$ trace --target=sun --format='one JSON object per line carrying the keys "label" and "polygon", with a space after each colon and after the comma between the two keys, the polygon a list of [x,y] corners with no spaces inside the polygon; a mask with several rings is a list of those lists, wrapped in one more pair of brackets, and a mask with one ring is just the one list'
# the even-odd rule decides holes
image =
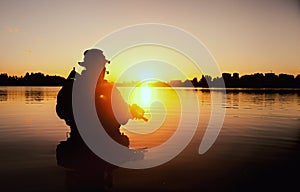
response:
{"label": "sun", "polygon": [[148,85],[148,82],[143,82],[145,83],[142,83],[137,86],[132,88],[129,94],[129,103],[136,104],[142,107],[143,108],[149,108],[151,104],[153,101],[153,92],[152,87]]}
{"label": "sun", "polygon": [[152,91],[151,87],[147,86],[143,86],[145,87],[141,87],[141,100],[143,104],[144,105],[149,106],[151,103]]}

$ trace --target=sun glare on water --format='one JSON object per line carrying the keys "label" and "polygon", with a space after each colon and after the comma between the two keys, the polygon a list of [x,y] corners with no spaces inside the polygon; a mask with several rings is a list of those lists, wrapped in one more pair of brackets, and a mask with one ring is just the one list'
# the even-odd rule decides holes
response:
{"label": "sun glare on water", "polygon": [[144,108],[148,108],[150,107],[152,102],[153,102],[153,92],[152,87],[151,87],[147,85],[143,84],[139,86],[134,88],[131,92],[129,96],[130,103],[134,103]]}
{"label": "sun glare on water", "polygon": [[135,148],[149,148],[160,145],[170,138],[176,129],[180,118],[180,113],[173,113],[177,110],[180,110],[181,106],[179,97],[174,89],[167,87],[154,87],[159,84],[156,82],[143,82],[134,87],[129,87],[122,89],[124,93],[128,99],[128,104],[136,104],[143,108],[145,112],[144,117],[150,120],[146,122],[142,120],[136,119],[130,120],[127,124],[122,126],[122,130],[130,139],[130,147]]}

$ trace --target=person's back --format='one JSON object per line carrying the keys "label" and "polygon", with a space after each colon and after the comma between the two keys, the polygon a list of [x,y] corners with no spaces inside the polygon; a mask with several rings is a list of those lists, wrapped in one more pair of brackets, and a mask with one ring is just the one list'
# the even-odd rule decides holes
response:
{"label": "person's back", "polygon": [[72,106],[72,92],[73,84],[75,80],[75,77],[77,73],[74,67],[65,81],[62,87],[58,93],[57,96],[56,112],[58,116],[62,119],[64,119],[67,125],[70,126],[71,131],[70,136],[73,139],[78,138],[80,137],[74,118]]}

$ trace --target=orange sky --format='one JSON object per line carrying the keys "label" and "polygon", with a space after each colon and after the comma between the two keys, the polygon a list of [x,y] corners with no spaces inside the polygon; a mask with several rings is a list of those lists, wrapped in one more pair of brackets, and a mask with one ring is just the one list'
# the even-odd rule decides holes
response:
{"label": "orange sky", "polygon": [[[240,1],[236,0],[222,1],[224,0],[202,1],[193,0],[187,1],[172,0],[161,1],[155,0],[149,1],[46,1],[30,0],[26,1],[7,0],[0,3],[0,73],[6,72],[11,75],[23,75],[27,72],[43,72],[47,74],[56,74],[66,76],[73,66],[77,66],[77,62],[82,60],[82,54],[84,50],[92,46],[100,39],[111,32],[130,25],[144,23],[162,23],[178,27],[192,34],[202,41],[211,52],[223,72],[238,72],[242,74],[258,72],[268,72],[296,74],[300,74],[300,13],[298,1],[266,0]],[[191,67],[186,70],[187,77],[192,77],[196,75]],[[117,70],[111,67],[109,79],[115,80],[114,74]]]}

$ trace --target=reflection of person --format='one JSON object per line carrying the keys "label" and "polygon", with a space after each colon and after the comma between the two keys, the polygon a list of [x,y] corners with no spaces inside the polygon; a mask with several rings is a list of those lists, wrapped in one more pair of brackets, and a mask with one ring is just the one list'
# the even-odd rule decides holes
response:
{"label": "reflection of person", "polygon": [[103,127],[109,136],[117,142],[125,147],[129,147],[129,141],[128,137],[120,132],[120,125],[123,125],[127,123],[130,118],[143,118],[144,110],[135,104],[131,106],[126,103],[117,89],[111,84],[105,81],[104,78],[106,71],[105,64],[109,63],[105,58],[102,51],[97,49],[91,49],[84,52],[84,61],[78,64],[85,68],[81,75],[77,74],[74,67],[62,88],[57,95],[57,100],[56,111],[59,117],[65,120],[66,124],[71,128],[70,138],[66,141],[61,142],[57,147],[57,160],[59,165],[65,167],[81,171],[81,175],[102,175],[102,179],[106,185],[111,187],[112,183],[112,172],[113,166],[99,158],[86,146],[79,133],[74,118],[72,108],[72,88],[74,81],[79,81],[83,78],[89,78],[89,74],[93,71],[95,67],[104,67],[99,77],[95,91],[95,105],[99,119]]}

